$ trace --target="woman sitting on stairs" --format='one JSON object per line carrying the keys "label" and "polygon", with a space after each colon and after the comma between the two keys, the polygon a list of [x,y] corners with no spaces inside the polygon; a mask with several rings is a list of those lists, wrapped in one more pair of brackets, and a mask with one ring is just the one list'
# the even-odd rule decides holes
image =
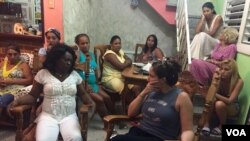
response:
{"label": "woman sitting on stairs", "polygon": [[[217,94],[215,96],[215,100],[213,110],[214,108],[213,112],[211,112],[209,116],[210,118],[205,124],[205,125],[202,130],[202,134],[207,136],[211,134],[216,135],[221,135],[221,131],[223,123],[224,124],[226,124],[227,117],[233,117],[238,115],[239,114],[240,106],[238,102],[238,96],[243,86],[243,81],[240,76],[238,70],[236,62],[232,59],[227,60],[223,61],[220,69],[221,79]],[[219,124],[214,128],[213,128],[210,133],[209,123],[212,116],[211,113],[215,112],[215,114],[218,119]]]}

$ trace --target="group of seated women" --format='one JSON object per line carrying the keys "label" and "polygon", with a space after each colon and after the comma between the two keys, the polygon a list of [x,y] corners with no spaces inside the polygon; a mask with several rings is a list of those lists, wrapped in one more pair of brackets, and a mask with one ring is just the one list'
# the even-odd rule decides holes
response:
{"label": "group of seated women", "polygon": [[[74,49],[65,44],[60,43],[60,32],[51,27],[45,34],[47,46],[39,50],[39,55],[41,64],[41,69],[36,75],[33,81],[31,70],[27,64],[20,60],[20,50],[13,46],[9,46],[6,58],[1,62],[0,77],[0,86],[1,90],[0,103],[0,112],[9,105],[10,109],[16,106],[26,104],[34,104],[37,98],[43,92],[44,98],[42,105],[42,110],[37,119],[36,139],[40,141],[50,140],[56,141],[60,131],[64,140],[81,141],[80,126],[75,110],[76,104],[75,98],[77,94],[83,99],[83,103],[95,107],[101,118],[113,113],[114,108],[110,97],[99,85],[96,77],[97,65],[94,54],[90,50],[90,37],[86,34],[78,34],[75,38],[76,48]],[[132,127],[127,134],[114,137],[112,141],[134,140],[138,141],[143,140],[157,141],[182,139],[181,140],[193,141],[193,115],[192,117],[193,106],[189,95],[175,85],[178,80],[180,69],[179,64],[173,60],[165,59],[163,51],[157,47],[158,43],[156,35],[148,35],[145,46],[136,61],[145,63],[152,62],[152,66],[149,72],[148,83],[143,90],[139,86],[133,85],[129,85],[131,92],[135,93],[136,97],[129,106],[128,111],[128,115],[132,117],[143,114],[143,119],[137,127]],[[226,123],[226,117],[230,115],[237,115],[239,110],[239,105],[237,98],[243,85],[243,82],[239,75],[236,62],[234,61],[236,54],[236,43],[238,35],[238,31],[233,28],[228,28],[221,30],[222,18],[216,15],[212,3],[206,3],[203,7],[203,15],[197,26],[197,35],[194,39],[191,46],[192,56],[192,63],[190,67],[190,71],[200,85],[205,87],[210,85],[213,73],[220,67],[221,81],[214,106],[214,110],[219,120],[219,124],[210,131],[209,122],[206,123],[202,133],[206,135],[212,134],[220,134],[222,125]],[[124,86],[124,80],[121,73],[124,69],[132,65],[132,61],[124,52],[122,48],[122,41],[120,37],[116,35],[110,39],[110,47],[105,53],[103,57],[104,63],[103,76],[101,81],[103,86],[118,93],[122,93]],[[32,84],[32,88],[28,94],[13,101],[16,89]],[[220,39],[211,44],[204,42],[196,42],[207,40],[216,36]],[[89,67],[84,66],[87,60],[89,63]],[[210,57],[206,60],[203,60],[205,57]],[[88,72],[87,79],[85,73]]]}
{"label": "group of seated women", "polygon": [[[10,109],[19,105],[30,104],[34,104],[42,92],[44,97],[41,107],[41,112],[37,118],[36,139],[39,140],[56,140],[59,130],[65,140],[81,140],[79,123],[74,109],[76,105],[74,97],[75,98],[76,94],[82,97],[85,104],[95,106],[98,113],[102,118],[107,115],[113,113],[113,108],[110,96],[99,87],[96,77],[97,65],[94,54],[90,50],[90,40],[87,34],[78,34],[75,38],[77,49],[74,49],[65,44],[60,43],[61,34],[56,28],[50,28],[45,33],[47,47],[40,48],[39,53],[40,71],[35,75],[34,80],[30,68],[27,63],[23,62],[20,58],[20,49],[15,46],[10,46],[6,57],[2,63],[1,61],[1,81],[0,112],[8,106]],[[104,68],[102,81],[105,86],[117,92],[121,93],[124,87],[124,81],[121,75],[121,71],[133,64],[131,60],[121,49],[121,38],[116,35],[111,38],[110,45],[111,48],[104,54]],[[161,59],[164,57],[163,53],[157,46],[157,40],[156,36],[152,34],[147,39],[144,50],[143,49],[139,61],[144,62],[145,58],[154,58],[154,60]],[[29,94],[25,95],[14,100],[14,96],[17,90],[29,85],[31,85]],[[88,58],[89,62],[89,66],[87,84],[85,84],[85,72],[86,72],[84,64]],[[141,89],[131,85],[132,92],[139,94]],[[41,133],[45,131],[50,131],[46,135],[38,133]],[[82,86],[86,86],[87,90]]]}
{"label": "group of seated women", "polygon": [[[209,118],[216,116],[218,120],[218,124],[213,127],[209,125],[209,119],[205,124],[204,128],[202,130],[202,134],[209,136],[208,135],[212,134],[217,135],[221,135],[221,129],[223,124],[226,124],[227,117],[232,116],[237,116],[239,113],[239,109],[238,96],[243,86],[243,82],[240,76],[237,68],[236,57],[237,49],[236,45],[239,33],[237,29],[228,27],[223,29],[223,22],[221,16],[217,15],[211,2],[206,2],[202,7],[203,14],[196,27],[196,34],[190,46],[191,52],[192,61],[190,65],[189,70],[196,80],[200,85],[200,87],[207,88],[211,83],[213,75],[219,68],[221,79],[218,91],[215,97],[215,101],[213,107],[213,112],[209,116]],[[210,127],[212,129],[210,132]]]}

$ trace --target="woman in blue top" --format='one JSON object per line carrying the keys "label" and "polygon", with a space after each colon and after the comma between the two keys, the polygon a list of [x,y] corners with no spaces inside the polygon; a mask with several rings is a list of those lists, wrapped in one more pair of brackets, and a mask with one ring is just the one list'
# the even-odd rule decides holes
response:
{"label": "woman in blue top", "polygon": [[128,116],[135,117],[142,113],[143,118],[138,126],[131,127],[127,134],[123,135],[118,135],[111,139],[111,141],[157,141],[172,140],[176,140],[180,138],[181,141],[193,141],[194,136],[193,129],[193,110],[192,103],[188,94],[175,86],[178,79],[178,73],[181,67],[176,63],[172,61],[163,59],[163,61],[155,62],[152,65],[149,72],[148,83],[144,90],[130,103],[128,110]]}
{"label": "woman in blue top", "polygon": [[[107,115],[112,113],[113,111],[113,107],[112,102],[110,96],[101,89],[97,83],[96,75],[96,71],[97,65],[94,54],[92,54],[94,53],[89,51],[89,36],[86,34],[78,34],[75,38],[75,43],[77,44],[78,48],[78,49],[76,52],[76,53],[78,57],[77,64],[78,62],[81,66],[85,61],[86,63],[86,56],[88,56],[90,61],[89,62],[89,74],[87,80],[88,78],[88,92],[89,92],[91,97],[96,103],[96,109],[101,118],[102,118]],[[84,81],[85,79],[85,75],[84,71],[78,71],[78,72],[83,79]]]}

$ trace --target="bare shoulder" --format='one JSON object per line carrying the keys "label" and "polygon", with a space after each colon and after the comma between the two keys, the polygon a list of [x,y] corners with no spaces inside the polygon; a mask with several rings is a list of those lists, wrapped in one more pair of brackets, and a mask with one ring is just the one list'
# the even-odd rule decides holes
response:
{"label": "bare shoulder", "polygon": [[162,51],[159,47],[155,48],[154,52],[155,51],[156,52],[162,52]]}
{"label": "bare shoulder", "polygon": [[239,79],[238,80],[236,84],[237,85],[240,87],[243,87],[244,83],[244,82],[241,78]]}
{"label": "bare shoulder", "polygon": [[157,56],[161,58],[162,57],[164,56],[163,51],[159,48],[157,47],[154,51],[154,52]]}
{"label": "bare shoulder", "polygon": [[183,92],[180,92],[179,96],[178,94],[178,99],[182,101],[183,100],[190,99],[190,98],[187,92],[181,91]]}
{"label": "bare shoulder", "polygon": [[104,57],[104,59],[108,60],[112,59],[111,60],[116,58],[116,56],[112,53],[107,53]]}
{"label": "bare shoulder", "polygon": [[221,22],[223,21],[223,19],[221,15],[218,15],[216,19],[216,21]]}
{"label": "bare shoulder", "polygon": [[176,108],[178,111],[183,108],[186,109],[190,109],[192,107],[192,103],[190,98],[188,94],[189,93],[187,93],[183,91],[181,92],[180,92],[177,98],[176,103]]}
{"label": "bare shoulder", "polygon": [[238,78],[238,83],[240,83],[244,84],[244,81],[240,78],[239,80]]}
{"label": "bare shoulder", "polygon": [[20,64],[20,68],[27,69],[31,69],[29,65],[25,62],[23,62]]}

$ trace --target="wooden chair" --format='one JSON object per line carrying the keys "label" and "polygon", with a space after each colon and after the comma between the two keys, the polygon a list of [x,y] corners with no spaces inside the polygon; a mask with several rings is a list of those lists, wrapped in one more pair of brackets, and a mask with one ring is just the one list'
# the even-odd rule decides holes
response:
{"label": "wooden chair", "polygon": [[[87,141],[88,122],[88,112],[89,106],[83,104],[80,106],[80,110],[77,106],[76,110],[78,115],[79,121],[81,128],[81,133],[83,140],[83,141]],[[19,139],[15,141],[35,141],[36,139],[35,140],[36,123],[34,122],[35,118],[31,121],[29,125],[22,133],[23,136],[19,136],[22,138],[17,138]],[[41,102],[37,104],[36,107],[38,110],[38,106],[39,108]],[[59,140],[62,140],[62,138],[60,134],[59,135]],[[37,112],[32,114],[35,114],[40,113],[40,111],[35,111]],[[79,102],[78,99],[76,99],[77,103]],[[32,115],[35,116],[36,118],[36,115]],[[75,104],[78,105],[80,104]]]}
{"label": "wooden chair", "polygon": [[[13,120],[12,118],[8,116],[6,111],[3,111],[2,115],[0,117],[0,125],[2,125],[16,128],[16,135],[15,137],[16,141],[21,141],[20,139],[22,138],[23,134],[23,129],[27,127],[29,123],[30,115],[32,107],[33,106],[27,105],[23,105],[15,108],[11,112],[12,116],[13,114],[15,118]],[[21,56],[28,62],[32,69],[33,74],[34,74],[38,71],[37,67],[39,66],[37,65],[38,59],[38,49],[33,49],[35,50],[21,50]],[[1,53],[5,53],[6,55],[6,48],[1,48]],[[3,57],[4,55],[2,54],[1,56]]]}
{"label": "wooden chair", "polygon": [[[97,77],[99,82],[101,82],[103,70],[103,62],[104,64],[103,56],[107,49],[110,49],[110,45],[98,45],[94,47],[94,53],[96,58],[95,58],[97,62],[97,63],[99,66],[99,70],[96,72],[98,73]],[[118,93],[111,90],[101,85],[100,85],[105,92],[109,94],[111,98],[114,103],[113,104],[115,107],[115,103],[121,101],[121,99],[124,97]]]}
{"label": "wooden chair", "polygon": [[[134,61],[134,62],[138,62],[136,61],[141,52],[138,51],[142,51],[145,45],[146,44],[143,44],[137,43],[135,48]],[[140,49],[139,50],[139,48],[140,48]]]}

